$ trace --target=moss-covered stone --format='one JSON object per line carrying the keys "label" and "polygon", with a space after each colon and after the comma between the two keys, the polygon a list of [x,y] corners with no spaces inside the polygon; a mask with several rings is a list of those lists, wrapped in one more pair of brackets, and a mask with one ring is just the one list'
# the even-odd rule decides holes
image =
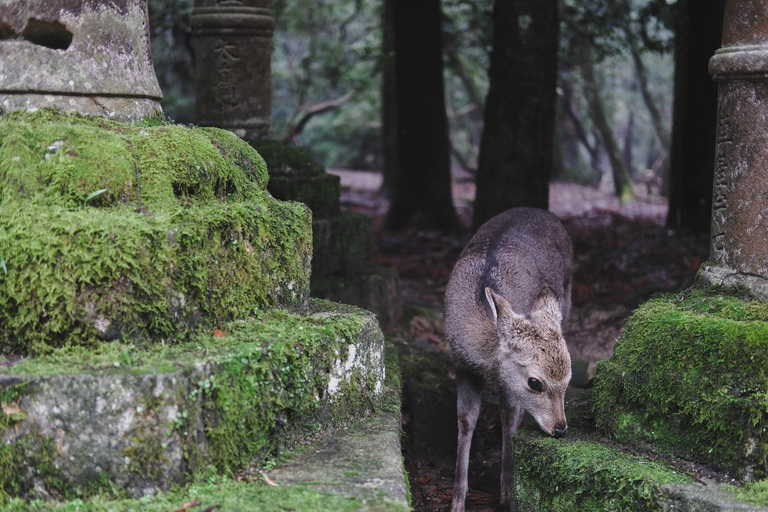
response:
{"label": "moss-covered stone", "polygon": [[313,281],[334,276],[344,276],[348,277],[370,272],[374,269],[373,257],[374,247],[373,227],[371,217],[357,212],[343,211],[337,216],[332,218],[314,219],[313,224],[313,259],[312,263]]}
{"label": "moss-covered stone", "polygon": [[703,462],[747,480],[765,477],[768,473],[768,348],[768,303],[692,291],[683,297],[669,295],[652,299],[638,309],[629,320],[610,360],[599,364],[595,381],[595,412],[598,423],[622,442]]}
{"label": "moss-covered stone", "polygon": [[0,498],[70,498],[117,490],[139,496],[193,481],[213,467],[221,474],[231,474],[250,464],[257,464],[310,433],[365,416],[373,410],[384,383],[384,339],[372,314],[354,308],[313,300],[309,317],[276,310],[258,313],[256,318],[222,325],[223,338],[198,334],[185,346],[154,346],[146,350],[118,342],[100,344],[96,351],[74,346],[32,359],[22,360],[0,372],[3,436],[0,458]]}
{"label": "moss-covered stone", "polygon": [[316,490],[307,486],[271,487],[262,482],[237,482],[231,479],[219,477],[180,489],[135,499],[112,499],[105,496],[88,499],[75,499],[62,503],[57,503],[46,500],[34,500],[30,502],[15,498],[0,508],[1,512],[47,512],[53,510],[61,512],[165,512],[184,509],[184,505],[198,501],[199,505],[186,508],[193,511],[211,510],[250,512],[300,511],[305,512],[405,512],[410,509],[401,503],[384,498],[366,500],[341,496]]}
{"label": "moss-covered stone", "polygon": [[665,496],[662,487],[669,484],[684,484],[692,482],[690,478],[674,471],[659,463],[625,453],[596,441],[580,439],[572,434],[561,440],[543,436],[535,425],[519,429],[516,436],[515,451],[515,490],[520,511],[535,510],[541,512],[624,511],[661,511]]}
{"label": "moss-covered stone", "polygon": [[382,267],[374,267],[371,272],[350,277],[336,277],[325,279],[311,279],[311,295],[315,297],[359,306],[375,313],[382,329],[389,333],[394,332],[399,326],[402,314],[402,301],[398,284],[398,274],[394,268]]}
{"label": "moss-covered stone", "polygon": [[269,191],[275,197],[282,200],[298,201],[307,205],[312,211],[314,219],[323,219],[333,217],[339,214],[340,208],[340,177],[326,173],[324,167],[318,163],[307,149],[273,140],[255,140],[251,143],[265,159],[270,174]]}
{"label": "moss-covered stone", "polygon": [[152,342],[185,340],[193,332],[248,315],[254,308],[294,302],[302,305],[308,294],[311,252],[311,216],[304,205],[274,200],[266,190],[268,177],[264,161],[256,151],[229,132],[213,128],[195,129],[151,120],[136,125],[99,118],[67,115],[44,109],[34,113],[16,112],[0,116],[0,330],[0,353],[43,353],[53,347],[124,338]]}

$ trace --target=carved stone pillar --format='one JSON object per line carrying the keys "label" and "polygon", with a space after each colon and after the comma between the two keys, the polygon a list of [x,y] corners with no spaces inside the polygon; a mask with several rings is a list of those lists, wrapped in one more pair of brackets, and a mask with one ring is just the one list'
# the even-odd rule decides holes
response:
{"label": "carved stone pillar", "polygon": [[271,133],[271,50],[275,21],[269,6],[270,0],[196,0],[191,19],[192,32],[195,39],[196,115],[197,123],[204,126],[214,126],[226,129],[249,141],[263,138]]}
{"label": "carved stone pillar", "polygon": [[709,264],[705,264],[699,274],[699,280],[711,285],[742,286],[761,299],[768,299],[768,0],[727,0],[725,11],[722,46],[710,60],[709,70],[718,85],[718,117],[711,239]]}
{"label": "carved stone pillar", "polygon": [[108,2],[97,0],[0,0],[0,111],[7,112],[14,110],[34,110],[48,106],[54,106],[65,112],[78,112],[88,115],[101,115],[122,120],[134,120],[162,112],[159,102],[162,96],[151,60],[147,8],[147,0],[112,0]]}

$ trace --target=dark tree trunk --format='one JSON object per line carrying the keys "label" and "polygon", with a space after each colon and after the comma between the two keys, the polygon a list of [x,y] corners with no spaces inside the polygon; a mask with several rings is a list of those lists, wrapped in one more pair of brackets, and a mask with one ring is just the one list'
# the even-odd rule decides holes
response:
{"label": "dark tree trunk", "polygon": [[721,44],[723,17],[725,0],[682,0],[679,5],[677,35],[675,53],[676,66],[675,73],[673,127],[668,185],[669,209],[667,225],[671,227],[685,227],[696,233],[708,233],[710,229],[714,172],[717,100],[717,87],[708,73],[708,61]]}
{"label": "dark tree trunk", "polygon": [[395,61],[394,32],[392,6],[393,0],[384,0],[382,12],[382,108],[382,122],[381,139],[383,158],[383,180],[380,193],[384,197],[391,198],[398,161],[397,156],[397,123]]}
{"label": "dark tree trunk", "polygon": [[484,127],[480,147],[477,177],[477,188],[472,226],[474,231],[490,218],[510,208],[524,206],[548,209],[549,180],[553,164],[553,144],[556,98],[559,16],[557,0],[495,0],[493,13],[494,23],[493,47],[489,71],[490,85],[484,111]]}
{"label": "dark tree trunk", "polygon": [[459,229],[459,221],[452,203],[450,169],[450,147],[443,86],[440,19],[440,0],[423,0],[415,4],[407,0],[392,0],[395,53],[395,77],[397,128],[397,164],[390,183],[390,207],[385,219],[385,228],[397,230],[412,226],[422,229],[453,232]]}

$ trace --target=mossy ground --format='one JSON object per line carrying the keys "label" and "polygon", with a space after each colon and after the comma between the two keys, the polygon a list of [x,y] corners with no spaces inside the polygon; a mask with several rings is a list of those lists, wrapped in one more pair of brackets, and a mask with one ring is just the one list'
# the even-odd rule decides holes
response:
{"label": "mossy ground", "polygon": [[599,364],[595,381],[595,414],[599,425],[622,442],[703,462],[743,479],[764,478],[768,473],[768,351],[768,303],[692,290],[683,295],[668,295],[651,299],[633,314],[615,348],[614,356],[608,361]]}
{"label": "mossy ground", "polygon": [[572,435],[562,440],[542,436],[535,425],[521,429],[518,433],[515,448],[516,473],[515,484],[518,501],[518,510],[535,510],[541,512],[624,511],[652,511],[661,510],[662,493],[661,486],[665,484],[683,484],[693,482],[690,478],[667,468],[663,464],[620,452],[618,449],[606,446],[596,441],[575,439]]}
{"label": "mossy ground", "polygon": [[[358,343],[370,325],[376,326],[372,316],[353,307],[312,299],[309,317],[278,310],[259,311],[253,319],[222,324],[223,337],[197,335],[184,346],[150,346],[142,351],[132,344],[102,342],[95,351],[77,346],[60,349],[49,354],[20,361],[4,370],[3,419],[5,430],[16,429],[26,419],[23,383],[26,376],[44,375],[121,373],[141,375],[187,368],[194,373],[195,363],[204,362],[208,370],[180,396],[176,417],[164,425],[150,395],[140,404],[146,421],[130,432],[142,439],[111,439],[110,444],[127,444],[118,456],[132,461],[122,472],[137,475],[129,479],[152,481],[160,477],[169,446],[180,441],[185,456],[184,474],[171,480],[181,483],[195,480],[212,466],[218,474],[231,475],[290,446],[310,431],[320,431],[367,415],[374,409],[380,384],[373,373],[382,370],[355,365],[332,392],[329,383],[340,364],[349,358],[351,344]],[[106,470],[83,481],[72,482],[53,437],[31,433],[0,449],[0,496],[33,498],[37,493],[35,483],[41,484],[50,496],[70,499],[110,490],[118,479],[126,479],[126,474],[112,475]],[[25,468],[35,468],[32,475]]]}
{"label": "mossy ground", "polygon": [[311,216],[304,205],[274,200],[266,191],[268,176],[264,161],[256,151],[229,132],[213,128],[192,128],[150,120],[136,125],[42,109],[34,113],[16,112],[0,116],[0,326],[0,353],[39,354],[56,347],[76,345],[94,346],[97,340],[126,338],[141,342],[182,341],[197,330],[249,315],[253,308],[304,300],[308,293],[311,250]]}
{"label": "mossy ground", "polygon": [[384,498],[366,501],[317,491],[306,486],[298,486],[274,488],[260,481],[251,483],[239,483],[227,478],[213,477],[209,481],[192,485],[185,488],[138,499],[115,500],[109,497],[97,497],[87,500],[77,499],[63,503],[54,503],[49,501],[37,500],[30,502],[16,499],[9,502],[0,508],[1,512],[41,512],[46,511],[69,512],[166,512],[179,509],[188,503],[199,502],[199,505],[188,510],[212,510],[208,507],[220,506],[219,510],[234,512],[273,512],[278,510],[312,512],[404,512],[409,509],[401,504]]}

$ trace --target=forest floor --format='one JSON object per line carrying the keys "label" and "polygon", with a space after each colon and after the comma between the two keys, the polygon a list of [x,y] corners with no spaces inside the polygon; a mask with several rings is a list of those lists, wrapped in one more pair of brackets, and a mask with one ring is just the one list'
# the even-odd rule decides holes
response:
{"label": "forest floor", "polygon": [[[694,275],[708,255],[709,239],[665,228],[666,200],[648,197],[643,188],[637,189],[639,200],[621,206],[608,186],[594,189],[573,184],[553,183],[550,188],[550,208],[562,221],[574,244],[573,308],[564,332],[572,359],[586,362],[593,373],[595,362],[610,358],[616,340],[633,309],[657,292],[677,292],[691,285]],[[342,208],[370,214],[374,220],[377,264],[397,268],[407,320],[403,328],[405,340],[428,349],[449,362],[450,353],[442,334],[442,307],[445,287],[454,264],[469,237],[468,232],[460,236],[447,236],[415,230],[395,233],[380,228],[389,203],[377,194],[382,179],[378,173],[356,171],[330,170],[342,178]],[[418,511],[449,511],[452,492],[455,455],[452,448],[426,458],[412,455],[426,452],[410,448],[430,441],[411,434],[407,401],[404,413],[404,449],[414,508]],[[491,391],[485,399],[472,446],[472,460],[481,461],[470,468],[470,491],[467,503],[468,510],[477,511],[493,510],[498,501],[498,464],[501,446],[498,410]],[[454,201],[463,226],[469,227],[474,186],[469,180],[458,179],[453,183]]]}

